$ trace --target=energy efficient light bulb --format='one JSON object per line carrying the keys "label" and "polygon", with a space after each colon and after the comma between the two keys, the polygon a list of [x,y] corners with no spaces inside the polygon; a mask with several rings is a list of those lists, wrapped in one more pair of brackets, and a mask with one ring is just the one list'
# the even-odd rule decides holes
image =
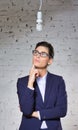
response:
{"label": "energy efficient light bulb", "polygon": [[37,13],[37,18],[36,23],[37,21],[36,27],[37,31],[41,31],[42,29],[42,13],[43,12],[39,11]]}

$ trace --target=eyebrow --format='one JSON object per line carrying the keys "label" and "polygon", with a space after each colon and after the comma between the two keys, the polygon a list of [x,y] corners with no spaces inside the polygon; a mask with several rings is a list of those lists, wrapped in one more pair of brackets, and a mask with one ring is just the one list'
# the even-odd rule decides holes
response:
{"label": "eyebrow", "polygon": [[42,51],[41,52],[36,49],[35,50],[41,53],[47,53],[48,55],[48,52]]}

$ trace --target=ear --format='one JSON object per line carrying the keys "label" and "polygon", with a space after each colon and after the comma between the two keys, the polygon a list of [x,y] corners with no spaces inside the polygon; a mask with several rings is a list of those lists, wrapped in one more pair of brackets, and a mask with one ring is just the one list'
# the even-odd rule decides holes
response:
{"label": "ear", "polygon": [[52,64],[53,59],[51,57],[48,62],[48,65]]}

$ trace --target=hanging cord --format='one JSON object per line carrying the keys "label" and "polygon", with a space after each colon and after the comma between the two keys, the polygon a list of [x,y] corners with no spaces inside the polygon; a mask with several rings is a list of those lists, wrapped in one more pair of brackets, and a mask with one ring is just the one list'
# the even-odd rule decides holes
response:
{"label": "hanging cord", "polygon": [[42,5],[42,0],[40,0],[40,4],[39,11],[41,11]]}

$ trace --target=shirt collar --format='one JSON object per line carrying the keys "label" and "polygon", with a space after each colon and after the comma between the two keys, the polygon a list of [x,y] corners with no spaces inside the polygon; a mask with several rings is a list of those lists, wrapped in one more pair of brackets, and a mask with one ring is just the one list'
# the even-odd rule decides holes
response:
{"label": "shirt collar", "polygon": [[46,79],[48,72],[46,72],[46,73],[43,77],[39,77],[38,76],[37,81],[43,80],[47,80]]}

